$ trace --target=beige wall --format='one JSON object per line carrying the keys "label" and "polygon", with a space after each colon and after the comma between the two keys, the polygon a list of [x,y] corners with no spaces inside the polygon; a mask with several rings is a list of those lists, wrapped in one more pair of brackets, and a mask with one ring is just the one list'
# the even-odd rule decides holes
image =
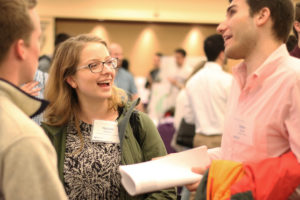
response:
{"label": "beige wall", "polygon": [[[179,47],[185,48],[189,56],[204,56],[203,47],[203,42],[206,37],[216,32],[216,25],[202,25],[186,24],[164,23],[131,22],[118,22],[112,21],[104,22],[100,22],[88,20],[72,20],[58,19],[56,22],[56,33],[64,32],[74,36],[83,33],[88,33],[92,32],[105,39],[108,43],[113,42],[117,42],[123,46],[124,56],[126,58],[130,61],[130,69],[133,74],[139,76],[146,76],[152,67],[152,59],[154,54],[159,51],[166,55],[173,55],[174,50]],[[237,62],[229,61],[230,66]]]}
{"label": "beige wall", "polygon": [[40,17],[42,33],[40,45],[41,45],[41,55],[48,54],[46,55],[51,55],[53,51],[54,47],[55,29],[55,19],[52,17]]}
{"label": "beige wall", "polygon": [[113,20],[136,21],[172,22],[195,23],[217,23],[225,17],[225,12],[228,5],[228,0],[171,0],[111,0],[107,1],[101,0],[38,0],[38,9],[41,14],[45,16],[53,16],[63,18],[95,19]]}
{"label": "beige wall", "polygon": [[[158,0],[112,0],[108,1],[94,0],[39,0],[37,8],[41,17],[48,25],[45,32],[47,36],[42,50],[42,54],[51,54],[53,50],[54,33],[63,31],[68,32],[74,35],[85,32],[90,32],[96,25],[103,25],[97,28],[96,32],[100,33],[110,41],[120,42],[125,47],[125,56],[129,58],[131,62],[133,72],[137,75],[144,75],[151,66],[151,56],[156,51],[161,51],[168,55],[173,53],[174,48],[181,46],[187,49],[190,55],[203,55],[202,48],[202,42],[204,37],[214,32],[216,26],[210,26],[205,24],[217,24],[225,18],[225,14],[228,4],[228,0],[186,0],[182,1],[166,0],[162,1]],[[84,19],[118,20],[133,21],[150,21],[147,24],[123,23],[109,25],[103,22],[96,23],[87,21],[76,24],[69,22],[59,22],[55,32],[55,18]],[[150,22],[177,22],[195,24],[204,24],[202,26],[192,25],[177,25],[179,26],[151,24]],[[229,68],[239,62],[230,60],[228,64]],[[293,0],[294,4],[300,0]],[[198,39],[188,39],[194,37]],[[194,32],[190,31],[195,28]]]}

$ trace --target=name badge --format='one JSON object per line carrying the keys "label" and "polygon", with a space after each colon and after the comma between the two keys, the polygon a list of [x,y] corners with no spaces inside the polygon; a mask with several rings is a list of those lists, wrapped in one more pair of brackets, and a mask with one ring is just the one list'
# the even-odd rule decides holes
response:
{"label": "name badge", "polygon": [[94,142],[116,143],[120,143],[119,137],[118,130],[117,122],[113,121],[98,120],[94,120],[92,130],[92,136],[91,141]]}
{"label": "name badge", "polygon": [[232,122],[234,123],[233,138],[235,140],[241,143],[252,146],[253,144],[253,126],[251,126],[251,124],[242,119],[237,119],[237,118]]}

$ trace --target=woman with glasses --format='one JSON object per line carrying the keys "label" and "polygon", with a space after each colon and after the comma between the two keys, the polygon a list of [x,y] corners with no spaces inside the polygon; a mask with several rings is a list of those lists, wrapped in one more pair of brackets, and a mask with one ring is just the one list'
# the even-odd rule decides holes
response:
{"label": "woman with glasses", "polygon": [[105,199],[109,200],[120,199],[176,199],[175,189],[164,190],[133,197],[129,196],[121,185],[121,178],[118,170],[119,166],[147,161],[153,158],[165,155],[166,151],[162,141],[153,123],[145,114],[134,109],[138,102],[127,102],[126,93],[113,85],[118,61],[110,56],[105,42],[96,36],[88,35],[80,35],[69,39],[60,45],[54,57],[45,91],[45,97],[50,103],[45,112],[45,121],[42,126],[57,150],[59,174],[69,199]]}

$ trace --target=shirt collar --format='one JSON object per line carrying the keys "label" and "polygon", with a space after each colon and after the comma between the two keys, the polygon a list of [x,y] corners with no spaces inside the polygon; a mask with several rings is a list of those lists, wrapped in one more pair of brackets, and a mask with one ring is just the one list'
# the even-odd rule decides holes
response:
{"label": "shirt collar", "polygon": [[45,100],[39,99],[26,93],[18,87],[14,85],[6,80],[0,78],[0,94],[6,96],[18,107],[27,115],[31,117],[33,117],[43,112],[46,107],[49,103]]}
{"label": "shirt collar", "polygon": [[206,61],[206,65],[205,63],[204,68],[208,68],[216,70],[222,70],[222,67],[218,64],[215,62],[208,61],[207,63]]}
{"label": "shirt collar", "polygon": [[247,77],[247,67],[245,63],[243,62],[233,68],[233,74],[238,83],[240,87],[240,89],[244,88],[245,89],[249,89],[254,88],[262,83],[265,78],[269,76],[276,70],[279,65],[289,54],[288,52],[285,44],[283,44],[275,50],[264,62],[264,63],[255,70],[252,74]]}

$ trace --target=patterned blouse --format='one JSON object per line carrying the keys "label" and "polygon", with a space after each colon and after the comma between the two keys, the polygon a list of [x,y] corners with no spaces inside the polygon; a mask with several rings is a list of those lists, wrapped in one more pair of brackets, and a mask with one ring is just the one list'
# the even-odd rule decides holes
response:
{"label": "patterned blouse", "polygon": [[84,146],[80,151],[81,146],[81,142],[76,130],[74,123],[69,123],[67,128],[66,149],[64,165],[64,183],[66,192],[70,200],[79,200],[87,199],[92,200],[96,199],[111,200],[120,199],[120,180],[121,178],[118,170],[121,160],[120,144],[113,144],[98,142],[91,142],[91,135],[92,125],[80,121],[80,129],[83,136]]}

